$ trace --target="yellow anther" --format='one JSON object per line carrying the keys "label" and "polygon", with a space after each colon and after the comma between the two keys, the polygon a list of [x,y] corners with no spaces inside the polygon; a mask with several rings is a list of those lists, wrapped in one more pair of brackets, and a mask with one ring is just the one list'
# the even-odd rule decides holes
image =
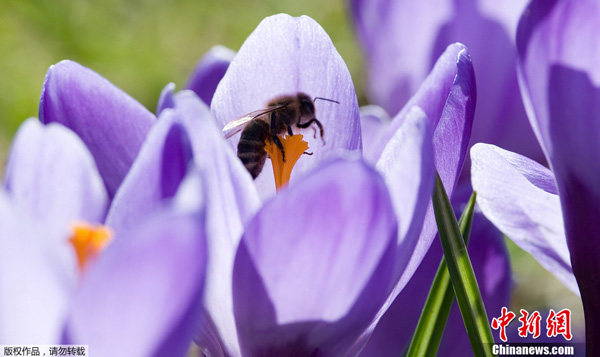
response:
{"label": "yellow anther", "polygon": [[69,241],[73,245],[78,259],[78,263],[80,271],[83,271],[87,263],[95,258],[110,242],[112,240],[113,232],[110,228],[102,225],[93,226],[87,223],[82,223],[73,224],[73,233]]}
{"label": "yellow anther", "polygon": [[285,161],[283,161],[283,156],[281,151],[272,140],[267,140],[266,143],[265,150],[270,156],[272,163],[276,187],[278,191],[289,182],[292,170],[297,161],[308,148],[308,143],[303,140],[303,135],[297,135],[280,137],[280,140],[283,146],[283,151],[285,154]]}

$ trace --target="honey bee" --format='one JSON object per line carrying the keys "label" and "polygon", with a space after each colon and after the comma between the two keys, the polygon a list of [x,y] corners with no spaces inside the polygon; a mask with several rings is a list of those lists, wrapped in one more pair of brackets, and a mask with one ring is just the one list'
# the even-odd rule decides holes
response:
{"label": "honey bee", "polygon": [[[315,117],[315,109],[314,100],[323,100],[340,104],[336,100],[317,97],[313,100],[307,94],[299,92],[295,95],[286,95],[278,97],[268,102],[266,108],[249,113],[243,117],[228,123],[223,129],[226,139],[241,131],[241,135],[237,150],[237,155],[254,179],[261,173],[267,156],[265,149],[265,140],[272,140],[282,153],[283,162],[285,160],[285,153],[279,135],[286,133],[291,136],[293,135],[292,126],[302,129],[307,128],[314,124],[318,127],[321,139],[324,134],[322,123]],[[310,155],[313,153],[304,153]]]}

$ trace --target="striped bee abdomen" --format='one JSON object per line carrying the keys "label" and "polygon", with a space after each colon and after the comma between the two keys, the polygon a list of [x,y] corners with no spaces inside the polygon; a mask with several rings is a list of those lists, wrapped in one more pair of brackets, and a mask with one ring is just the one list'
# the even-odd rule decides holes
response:
{"label": "striped bee abdomen", "polygon": [[240,159],[246,168],[251,174],[254,180],[261,172],[267,156],[265,149],[265,141],[271,138],[269,124],[263,120],[254,120],[245,127],[241,134],[237,152]]}

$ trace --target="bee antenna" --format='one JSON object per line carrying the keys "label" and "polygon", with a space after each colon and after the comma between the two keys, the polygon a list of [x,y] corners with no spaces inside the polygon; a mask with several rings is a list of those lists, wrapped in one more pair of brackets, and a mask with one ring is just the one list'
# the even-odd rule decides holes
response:
{"label": "bee antenna", "polygon": [[313,102],[316,102],[318,100],[323,100],[336,103],[339,104],[341,104],[338,101],[326,98],[320,97],[315,97],[313,100]]}

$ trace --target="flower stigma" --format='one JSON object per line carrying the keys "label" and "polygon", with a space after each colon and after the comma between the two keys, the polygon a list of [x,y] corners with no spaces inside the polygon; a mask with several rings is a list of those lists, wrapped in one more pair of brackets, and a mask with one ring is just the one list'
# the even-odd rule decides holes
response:
{"label": "flower stigma", "polygon": [[265,150],[271,158],[277,192],[289,182],[292,170],[297,161],[308,148],[308,143],[303,140],[303,135],[298,134],[296,135],[283,137],[279,137],[282,144],[286,159],[287,160],[283,161],[282,152],[271,139],[266,140]]}
{"label": "flower stigma", "polygon": [[96,226],[83,222],[78,222],[73,225],[72,229],[73,233],[69,240],[69,241],[74,247],[78,260],[78,264],[80,272],[83,271],[87,263],[96,258],[106,247],[112,240],[114,233],[111,229],[103,225],[96,225]]}

